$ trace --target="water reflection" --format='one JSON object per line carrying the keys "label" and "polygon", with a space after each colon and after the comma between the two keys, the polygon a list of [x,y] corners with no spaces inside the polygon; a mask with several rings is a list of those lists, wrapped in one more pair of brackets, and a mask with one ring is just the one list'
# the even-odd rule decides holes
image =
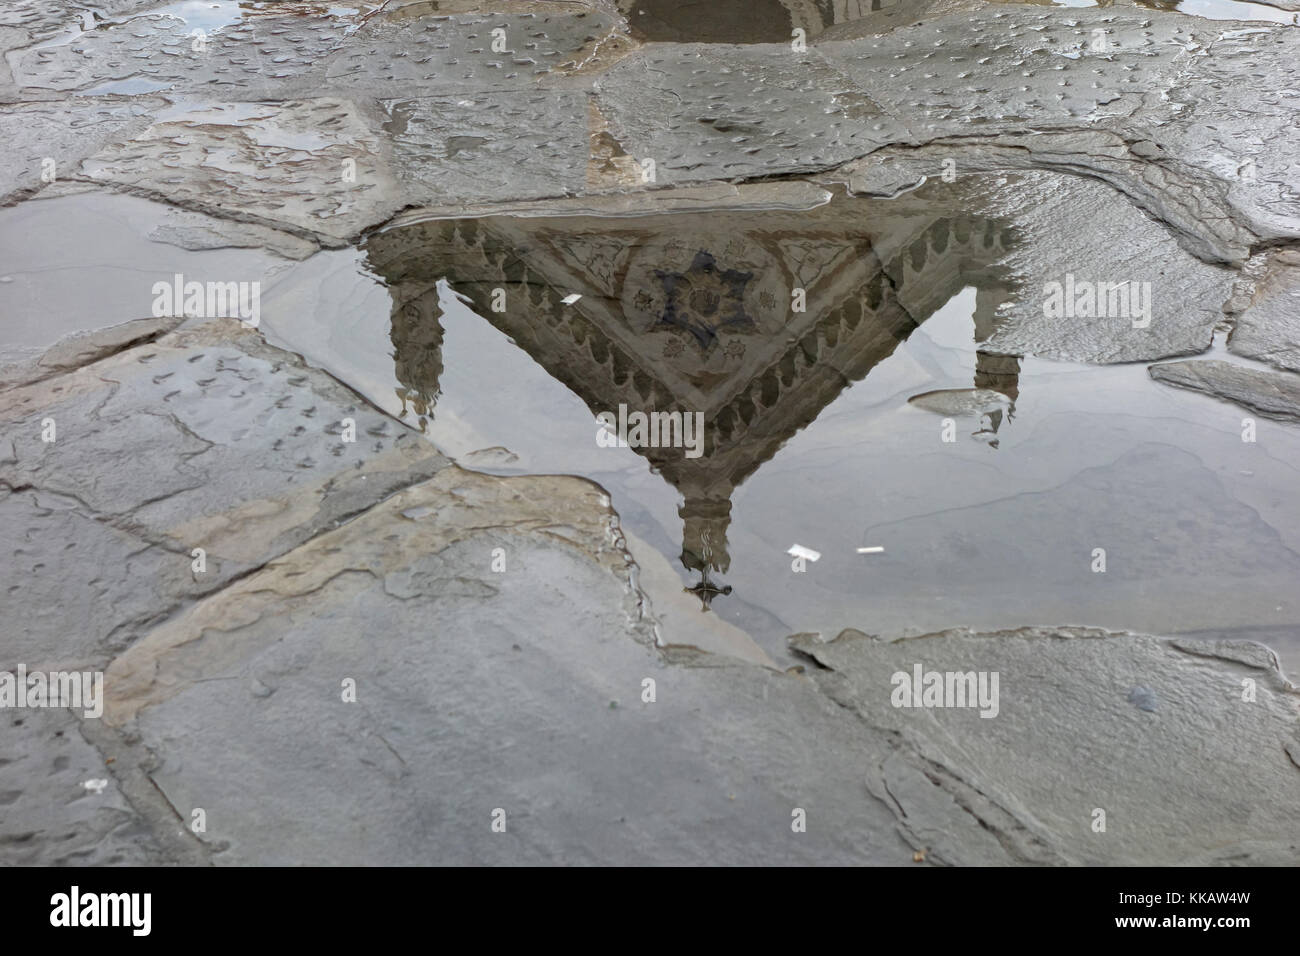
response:
{"label": "water reflection", "polygon": [[[688,457],[680,447],[639,447],[635,449],[681,496],[681,563],[699,578],[692,588],[703,608],[732,589],[716,579],[730,568],[727,536],[734,491],[852,383],[862,380],[924,321],[963,287],[976,288],[974,336],[978,344],[993,334],[997,307],[1012,295],[1013,284],[1002,263],[1015,235],[1007,223],[962,212],[970,204],[842,199],[811,211],[680,213],[634,218],[487,218],[425,221],[388,230],[372,238],[365,249],[370,268],[389,285],[398,397],[424,428],[436,409],[442,368],[441,281],[586,403],[593,415],[618,409],[704,415],[703,454]],[[1019,358],[979,351],[972,392],[1002,396],[1007,407],[987,410],[981,432],[993,446],[1018,397]]]}
{"label": "water reflection", "polygon": [[[910,11],[922,12],[929,5],[910,0],[709,0],[617,0],[634,34],[649,42],[714,43],[789,43],[794,29],[802,29],[806,38],[815,38],[835,27],[865,21],[864,28],[886,30],[906,22]],[[1235,19],[1295,23],[1296,13],[1249,0],[1136,0],[1138,6],[1216,19]],[[1114,7],[1114,0],[1013,0],[1018,3],[1052,7]]]}

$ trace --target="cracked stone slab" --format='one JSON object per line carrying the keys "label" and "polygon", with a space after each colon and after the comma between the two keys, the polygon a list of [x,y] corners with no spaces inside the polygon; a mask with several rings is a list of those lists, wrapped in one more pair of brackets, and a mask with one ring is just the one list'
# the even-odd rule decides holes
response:
{"label": "cracked stone slab", "polygon": [[329,61],[323,80],[331,90],[363,89],[370,96],[389,98],[413,95],[486,93],[495,91],[536,89],[537,82],[551,75],[576,70],[595,54],[602,41],[614,37],[617,21],[607,13],[575,4],[545,4],[536,12],[485,12],[441,13],[439,4],[415,3],[369,19],[348,42],[344,51]]}
{"label": "cracked stone slab", "polygon": [[1210,32],[1200,25],[1194,41],[1187,44],[1194,58],[1175,83],[1156,98],[1151,96],[1119,127],[1136,151],[1143,148],[1156,169],[1172,173],[1175,180],[1199,177],[1212,186],[1195,190],[1202,194],[1217,189],[1219,199],[1203,203],[1205,218],[1213,217],[1217,203],[1228,205],[1234,218],[1264,240],[1300,237],[1300,126],[1295,122],[1300,105],[1300,33],[1294,27],[1223,23]]}
{"label": "cracked stone slab", "polygon": [[[910,132],[921,142],[952,133],[983,134],[1023,130],[1028,125],[1051,127],[1092,122],[1128,112],[1144,93],[1172,83],[1174,69],[1188,54],[1171,41],[1191,30],[1183,19],[1169,16],[1155,20],[1138,15],[1095,10],[1043,11],[1035,8],[995,8],[944,16],[876,37],[818,43],[816,49],[895,116],[908,116]],[[1102,29],[1107,52],[1092,54],[1093,29]]]}
{"label": "cracked stone slab", "polygon": [[[1237,27],[1157,12],[1072,9],[1067,13],[995,5],[900,28],[886,35],[820,43],[803,55],[784,44],[734,46],[650,44],[628,56],[596,80],[597,102],[619,147],[635,159],[654,158],[659,180],[672,183],[823,170],[884,148],[934,145],[948,155],[992,168],[1051,167],[1111,182],[1153,216],[1174,226],[1190,251],[1206,260],[1241,264],[1258,239],[1300,235],[1300,166],[1295,161],[1296,33],[1286,26]],[[1242,83],[1239,78],[1245,62],[1266,82]]]}
{"label": "cracked stone slab", "polygon": [[20,99],[8,60],[8,53],[30,47],[40,41],[55,42],[61,38],[71,38],[94,26],[100,20],[129,15],[132,10],[157,6],[156,0],[52,0],[9,0],[0,9],[0,100]]}
{"label": "cracked stone slab", "polygon": [[1264,274],[1255,284],[1245,309],[1237,316],[1228,344],[1229,350],[1235,354],[1265,362],[1293,372],[1300,372],[1300,250],[1282,250],[1269,259]]}
{"label": "cracked stone slab", "polygon": [[1060,133],[1043,133],[1029,137],[1003,134],[989,137],[954,137],[916,148],[887,147],[819,178],[829,181],[844,181],[854,193],[890,197],[944,175],[946,169],[954,176],[1027,170],[1051,170],[1107,182],[1138,207],[1170,228],[1179,244],[1194,256],[1210,263],[1244,264],[1258,235],[1234,218],[1234,208],[1226,197],[1227,187],[1220,179],[1203,175],[1183,175],[1166,165],[1149,163],[1151,143],[1129,144],[1122,135],[1101,130]]}
{"label": "cracked stone slab", "polygon": [[374,2],[327,9],[309,0],[284,0],[260,6],[230,6],[229,19],[212,26],[196,41],[192,22],[156,9],[108,21],[93,29],[11,51],[7,58],[16,88],[29,97],[54,91],[92,94],[164,92],[211,99],[280,99],[304,96],[316,88],[351,92],[359,88],[374,96],[408,96],[414,88],[429,93],[528,88],[550,73],[578,69],[598,54],[603,43],[626,39],[615,33],[617,21],[606,13],[577,4],[516,5],[498,13],[440,11],[438,4],[418,3],[384,8]]}
{"label": "cracked stone slab", "polygon": [[[0,392],[0,484],[4,489],[7,586],[0,601],[6,619],[25,621],[20,633],[6,647],[6,657],[21,651],[17,660],[52,659],[97,660],[130,644],[162,616],[366,509],[392,492],[436,473],[447,461],[417,435],[369,406],[329,376],[264,343],[256,331],[231,318],[193,324],[69,372]],[[191,569],[195,548],[205,550],[206,571]],[[355,442],[343,441],[344,418],[355,422]],[[74,550],[79,558],[76,583],[66,581]],[[56,428],[53,442],[42,441],[50,422]]]}
{"label": "cracked stone slab", "polygon": [[237,223],[176,209],[169,221],[160,223],[151,230],[148,237],[152,241],[165,243],[190,251],[236,248],[247,248],[265,250],[288,259],[300,261],[309,257],[320,249],[317,245],[307,240],[252,223]]}
{"label": "cracked stone slab", "polygon": [[[1023,282],[1020,296],[1000,309],[998,328],[983,347],[987,351],[1009,354],[1030,354],[1062,360],[1102,363],[1148,360],[1200,352],[1208,348],[1237,274],[1230,269],[1205,263],[1184,250],[1174,237],[1110,186],[1094,181],[1039,172],[988,179],[988,210],[1013,219],[1023,241],[1015,245],[1005,264]],[[1135,326],[1134,318],[1120,314],[1048,318],[1045,313],[1048,282],[1065,283],[1068,274],[1076,282],[1149,283],[1150,321],[1145,327]]]}
{"label": "cracked stone slab", "polygon": [[[174,608],[211,590],[211,585],[192,571],[188,552],[136,533],[130,527],[106,523],[72,496],[30,489],[17,492],[0,484],[0,526],[4,532],[3,563],[6,583],[0,596],[0,615],[17,625],[7,627],[0,653],[0,669],[11,671],[20,663],[31,669],[61,669],[103,665],[111,653],[167,616]],[[219,580],[237,570],[212,562],[209,577]]]}
{"label": "cracked stone slab", "polygon": [[[599,102],[628,153],[651,157],[677,180],[798,172],[832,166],[891,143],[919,144],[944,136],[1019,132],[1032,120],[1038,126],[1083,128],[1130,113],[1148,92],[1171,85],[1189,54],[1175,40],[1191,31],[1184,17],[1149,18],[1106,11],[1070,11],[1070,15],[995,7],[941,17],[880,36],[819,43],[805,54],[794,53],[789,44],[745,45],[651,45],[630,55],[596,81]],[[1110,48],[1103,59],[1086,55],[1096,29],[1104,30]]]}
{"label": "cracked stone slab", "polygon": [[[214,862],[559,863],[905,863],[912,852],[890,826],[890,812],[863,787],[864,754],[875,745],[858,734],[853,719],[800,676],[703,657],[690,667],[666,665],[638,613],[626,557],[603,492],[582,480],[564,477],[495,478],[449,468],[193,607],[117,659],[107,673],[108,724],[136,734],[158,761],[152,777],[178,812],[204,807]],[[791,832],[793,809],[807,810],[808,833]],[[356,703],[344,703],[340,689],[347,678],[356,679]],[[505,809],[507,832],[491,832],[493,809]],[[641,701],[646,678],[655,680],[656,702]],[[504,571],[492,572],[495,548],[503,549]]]}
{"label": "cracked stone slab", "polygon": [[74,4],[71,0],[12,0],[0,10],[0,26],[19,28],[35,36],[39,36],[53,32],[61,26],[78,20],[77,9],[83,5],[79,3]]}
{"label": "cracked stone slab", "polygon": [[20,28],[27,31],[36,39],[56,32],[62,27],[78,26],[84,22],[83,14],[92,12],[106,18],[126,15],[134,11],[147,9],[159,5],[156,0],[9,0],[0,11],[0,25]]}
{"label": "cracked stone slab", "polygon": [[[1190,250],[1213,261],[1242,262],[1254,238],[1300,234],[1300,206],[1296,205],[1300,166],[1295,161],[1296,33],[1282,26],[1240,29],[1173,16],[1131,14],[1100,10],[1071,10],[1069,16],[1004,10],[943,19],[871,41],[818,47],[899,115],[922,117],[912,128],[918,142],[939,142],[965,165],[964,144],[988,143],[1010,165],[1050,165],[1104,178],[1186,236]],[[1241,83],[1242,63],[1268,81]],[[1098,29],[1108,46],[1103,53],[1091,50]],[[962,88],[951,83],[954,69],[968,84]],[[970,157],[978,169],[979,152]]]}
{"label": "cracked stone slab", "polygon": [[[995,864],[1008,862],[1099,865],[1295,864],[1300,858],[1300,806],[1293,797],[1300,778],[1300,693],[1284,679],[1271,650],[1246,642],[1173,640],[1081,628],[1028,628],[986,634],[957,630],[886,643],[852,631],[827,644],[805,635],[792,639],[795,646],[822,666],[810,673],[821,688],[864,722],[864,730],[890,742],[886,754],[867,771],[870,790],[893,807],[901,832],[938,862]],[[897,673],[911,679],[919,663],[923,672],[999,674],[998,712],[987,719],[971,707],[894,707]],[[1105,811],[1105,832],[1093,830],[1097,810]]]}
{"label": "cracked stone slab", "polygon": [[576,195],[584,191],[587,158],[586,93],[563,91],[524,91],[512,93],[489,93],[474,91],[447,97],[428,97],[384,101],[381,105],[388,117],[383,126],[391,139],[394,166],[407,201],[427,204],[488,202],[506,197],[519,200]]}
{"label": "cracked stone slab", "polygon": [[631,54],[596,79],[597,101],[620,148],[638,161],[653,159],[656,183],[684,183],[812,171],[835,166],[887,144],[909,138],[905,126],[874,99],[874,90],[856,85],[815,51],[794,55],[788,45],[721,46],[708,44],[650,45]]}
{"label": "cracked stone slab", "polygon": [[361,108],[349,100],[324,98],[280,103],[230,103],[176,108],[159,113],[150,127],[135,138],[103,149],[82,163],[83,174],[98,183],[139,191],[185,207],[285,228],[337,248],[368,225],[385,219],[405,203],[394,181],[387,147]]}
{"label": "cracked stone slab", "polygon": [[1198,391],[1237,404],[1250,411],[1276,420],[1300,423],[1300,374],[1260,370],[1218,360],[1204,360],[1167,363],[1150,366],[1149,373],[1154,380],[1182,388]]}
{"label": "cracked stone slab", "polygon": [[278,227],[335,248],[407,205],[500,200],[504,197],[527,200],[581,193],[584,185],[587,143],[584,93],[561,91],[530,91],[510,94],[465,93],[455,97],[425,97],[389,101],[370,109],[350,101],[331,98],[273,104],[234,103],[168,110],[136,138],[104,148],[82,164],[83,173],[96,183],[137,191],[187,208]]}
{"label": "cracked stone slab", "polygon": [[0,112],[0,134],[6,145],[0,156],[0,205],[8,205],[42,188],[48,180],[41,177],[49,170],[57,179],[75,175],[82,160],[109,144],[147,126],[152,111],[161,107],[161,101],[138,100],[128,102],[31,103],[6,105]]}
{"label": "cracked stone slab", "polygon": [[150,341],[180,325],[184,319],[172,317],[135,320],[105,329],[75,333],[64,338],[40,355],[26,361],[0,367],[0,389],[31,383],[87,365],[134,345]]}
{"label": "cracked stone slab", "polygon": [[92,866],[143,865],[160,862],[164,855],[152,831],[120,791],[106,758],[81,736],[78,717],[64,709],[28,709],[21,712],[6,710],[0,718],[4,742],[0,750],[0,866]]}
{"label": "cracked stone slab", "polygon": [[180,17],[164,15],[155,10],[142,11],[140,15],[109,21],[90,30],[9,53],[7,58],[16,87],[27,93],[57,91],[90,94],[182,91],[219,100],[240,92],[256,98],[301,95],[306,86],[303,80],[321,60],[339,48],[347,36],[356,29],[367,6],[326,11],[317,3],[288,0],[259,7],[232,7],[235,20],[195,39],[192,25]]}
{"label": "cracked stone slab", "polygon": [[[887,644],[853,633],[829,644],[799,637],[794,644],[821,666],[808,677],[688,653],[669,664],[652,649],[608,504],[596,488],[571,478],[493,478],[449,468],[205,600],[158,629],[115,661],[107,673],[108,725],[140,737],[156,765],[151,777],[179,814],[202,805],[210,824],[205,839],[219,864],[369,862],[901,863],[919,849],[938,864],[1296,862],[1296,807],[1289,798],[1300,770],[1296,697],[1268,648],[1246,643],[1179,641],[1077,628],[942,634]],[[918,661],[932,668],[1000,672],[999,713],[893,709],[891,676]],[[795,807],[808,813],[808,834],[790,833]],[[1108,813],[1105,835],[1089,828],[1098,806]],[[506,811],[506,834],[490,831],[495,809]],[[656,681],[656,702],[639,700],[647,676]],[[342,700],[348,678],[356,680],[356,703]],[[503,572],[491,571],[495,548],[506,557]],[[1246,678],[1254,682],[1254,701],[1240,700]],[[596,758],[608,752],[636,755],[623,762]],[[590,611],[574,620],[570,608],[578,600]]]}

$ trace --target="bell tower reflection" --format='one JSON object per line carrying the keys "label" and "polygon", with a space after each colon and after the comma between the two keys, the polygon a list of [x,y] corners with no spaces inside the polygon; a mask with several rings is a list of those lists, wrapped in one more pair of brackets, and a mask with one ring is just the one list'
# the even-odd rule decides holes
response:
{"label": "bell tower reflection", "polygon": [[416,290],[395,286],[389,287],[394,299],[390,335],[394,350],[395,376],[400,385],[396,391],[404,418],[410,415],[423,433],[439,396],[439,384],[442,372],[442,340],[441,307],[436,285],[429,289],[422,286]]}
{"label": "bell tower reflection", "polygon": [[[1015,406],[1019,391],[1020,357],[987,352],[977,347],[974,387],[989,389],[1005,396],[1010,401],[1005,413],[1008,422],[1014,418]],[[999,305],[1010,297],[1010,289],[998,287],[985,287],[977,290],[974,324],[974,338],[977,345],[984,343],[994,332],[996,323],[995,313]],[[994,409],[987,413],[989,434],[996,436],[1002,424],[1003,409]],[[991,447],[997,447],[997,438],[989,440]]]}
{"label": "bell tower reflection", "polygon": [[[691,588],[704,610],[732,589],[721,581],[731,566],[728,537],[733,491],[851,384],[862,379],[923,321],[965,286],[976,286],[975,340],[982,343],[993,333],[996,308],[1010,296],[1011,283],[1001,264],[1013,237],[1007,225],[961,212],[963,206],[903,197],[893,200],[842,199],[808,211],[777,210],[663,214],[634,218],[492,218],[424,221],[390,229],[369,239],[366,250],[371,269],[387,280],[392,298],[392,334],[400,399],[422,426],[434,412],[442,363],[438,280],[446,279],[451,289],[580,398],[594,415],[621,406],[645,412],[704,413],[703,454],[687,458],[681,448],[635,448],[681,496],[681,564],[697,579]],[[1013,407],[1018,390],[1019,359],[979,351],[974,384],[1006,394]]]}

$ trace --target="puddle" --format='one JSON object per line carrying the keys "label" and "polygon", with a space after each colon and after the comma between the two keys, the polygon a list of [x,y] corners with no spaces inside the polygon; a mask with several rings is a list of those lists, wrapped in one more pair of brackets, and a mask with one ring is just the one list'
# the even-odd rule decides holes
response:
{"label": "puddle", "polygon": [[[36,200],[0,211],[0,365],[35,356],[66,335],[95,330],[151,316],[152,285],[180,273],[205,280],[212,277],[259,281],[273,289],[276,277],[288,269],[287,261],[251,244],[241,248],[230,236],[203,233],[204,225],[219,227],[223,224],[136,197],[95,192],[85,194]],[[207,241],[184,248],[158,237],[183,230],[207,236]],[[60,250],[57,260],[52,262],[51,249]]]}
{"label": "puddle", "polygon": [[[363,10],[372,10],[372,6],[350,6],[311,2],[307,0],[255,0],[179,0],[174,2],[116,17],[103,16],[91,10],[77,11],[75,20],[52,36],[28,48],[35,51],[63,46],[84,38],[98,30],[110,29],[141,21],[171,21],[176,30],[187,36],[193,36],[197,30],[208,38],[253,16],[292,13],[308,16],[327,16],[339,19],[355,18]],[[84,96],[106,92],[140,92],[135,90],[97,90],[82,91]],[[359,20],[352,23],[344,30],[345,35],[353,32],[361,25]]]}
{"label": "puddle", "polygon": [[[1289,598],[1300,567],[1300,517],[1289,504],[1300,457],[1300,433],[1260,418],[1254,445],[1241,442],[1241,408],[1151,381],[1143,364],[1091,368],[981,350],[998,325],[998,305],[1020,294],[1001,262],[1019,238],[1015,223],[969,213],[978,203],[955,187],[933,184],[897,200],[837,199],[817,209],[679,213],[629,218],[487,218],[425,221],[379,233],[362,251],[319,254],[265,299],[263,327],[272,340],[302,353],[407,421],[466,466],[495,473],[567,473],[589,477],[610,491],[668,641],[707,645],[753,643],[783,663],[787,634],[854,627],[889,637],[962,625],[988,628],[1071,623],[1171,634],[1192,632],[1266,640],[1300,670],[1300,611]],[[681,412],[680,447],[619,447],[596,422],[603,412],[636,444],[636,412]],[[704,441],[695,449],[685,422],[698,412]],[[819,554],[796,571],[793,546]],[[800,288],[807,311],[793,309]]]}
{"label": "puddle", "polygon": [[201,30],[208,34],[216,32],[227,26],[234,25],[242,20],[243,14],[239,0],[183,0],[141,12],[136,16],[160,16],[179,20],[190,30]]}
{"label": "puddle", "polygon": [[1182,0],[1176,3],[1146,2],[1139,1],[1140,5],[1154,9],[1171,10],[1208,19],[1223,20],[1266,21],[1293,25],[1300,22],[1300,13],[1287,11],[1261,3],[1248,2],[1244,0]]}
{"label": "puddle", "polygon": [[[1002,262],[1023,241],[1017,222],[981,214],[980,185],[931,183],[895,199],[836,199],[807,209],[699,210],[607,218],[522,216],[418,221],[374,236],[365,248],[324,252],[296,264],[253,247],[219,223],[133,197],[93,193],[32,202],[4,211],[0,306],[8,352],[30,355],[75,328],[108,326],[149,315],[154,281],[176,274],[262,280],[262,330],[412,425],[466,467],[499,474],[564,473],[588,477],[610,492],[665,639],[788,664],[784,640],[790,633],[852,627],[889,637],[962,625],[987,628],[1069,624],[1259,640],[1278,649],[1288,672],[1300,672],[1300,612],[1291,597],[1300,568],[1300,517],[1294,506],[1300,431],[1256,417],[1257,443],[1241,441],[1242,408],[1152,381],[1144,364],[1095,367],[982,350],[999,325],[998,306],[1024,294]],[[681,447],[621,447],[599,434],[598,413],[618,414],[625,411],[700,413],[704,437],[695,456],[682,417]],[[795,572],[794,545],[819,555]],[[1206,356],[1247,364],[1218,345]],[[58,247],[68,265],[50,266],[46,249]],[[1093,572],[1096,549],[1105,549],[1106,571]]]}
{"label": "puddle", "polygon": [[[647,42],[718,43],[788,43],[795,28],[803,29],[807,38],[813,38],[837,26],[878,19],[885,30],[899,24],[894,16],[917,4],[909,0],[823,0],[816,2],[785,0],[620,0],[619,5],[636,37]],[[1253,20],[1292,24],[1300,22],[1300,14],[1247,0],[1138,0],[1139,5],[1152,9],[1175,10],[1189,15],[1218,20]],[[1111,7],[1112,3],[1093,0],[1058,0],[1033,5],[1067,7]]]}
{"label": "puddle", "polygon": [[37,50],[64,45],[79,39],[98,29],[117,26],[144,18],[164,18],[177,21],[188,30],[201,30],[206,34],[218,33],[222,28],[242,22],[245,8],[256,6],[263,8],[266,4],[249,4],[240,0],[179,0],[181,1],[133,13],[128,16],[99,19],[93,11],[81,11],[79,20],[54,36],[32,47]]}

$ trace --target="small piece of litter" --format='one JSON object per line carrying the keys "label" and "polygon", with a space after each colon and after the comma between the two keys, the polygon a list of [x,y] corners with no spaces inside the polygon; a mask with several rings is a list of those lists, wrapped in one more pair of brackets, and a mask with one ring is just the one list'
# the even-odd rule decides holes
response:
{"label": "small piece of litter", "polygon": [[84,788],[96,794],[101,794],[108,785],[108,779],[89,779],[82,784]]}
{"label": "small piece of litter", "polygon": [[821,553],[817,551],[804,547],[798,544],[794,544],[788,549],[787,554],[807,559],[815,562],[821,557]]}
{"label": "small piece of litter", "polygon": [[581,294],[575,294],[571,294],[561,299],[561,304],[570,305],[582,298]]}
{"label": "small piece of litter", "polygon": [[876,553],[882,553],[884,550],[883,546],[874,546],[872,547],[861,547],[856,549],[857,553],[861,554]]}

